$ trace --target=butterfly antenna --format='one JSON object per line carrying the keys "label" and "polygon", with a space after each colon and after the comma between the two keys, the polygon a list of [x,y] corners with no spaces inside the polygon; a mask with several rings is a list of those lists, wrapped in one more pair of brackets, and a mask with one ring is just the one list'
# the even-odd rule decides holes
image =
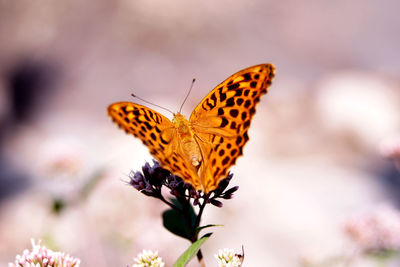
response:
{"label": "butterfly antenna", "polygon": [[132,93],[131,96],[140,100],[151,105],[158,107],[169,112],[174,115],[174,113],[170,110],[166,108],[156,104],[150,102]]}
{"label": "butterfly antenna", "polygon": [[193,78],[190,88],[180,108],[179,113],[181,113],[182,108],[186,101],[193,87],[194,83],[196,79],[194,78]]}

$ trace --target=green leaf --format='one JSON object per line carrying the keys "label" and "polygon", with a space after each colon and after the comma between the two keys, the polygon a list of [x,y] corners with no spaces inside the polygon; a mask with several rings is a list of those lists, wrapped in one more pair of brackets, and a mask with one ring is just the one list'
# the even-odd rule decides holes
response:
{"label": "green leaf", "polygon": [[189,262],[197,253],[200,249],[201,245],[213,234],[211,233],[207,233],[209,234],[206,234],[190,246],[179,258],[175,263],[173,266],[174,267],[182,267],[186,266]]}
{"label": "green leaf", "polygon": [[225,225],[210,224],[209,223],[208,225],[197,227],[195,231],[196,231],[196,235],[197,234],[202,230],[207,228],[220,226],[224,226]]}
{"label": "green leaf", "polygon": [[[191,241],[191,229],[188,224],[183,214],[178,211],[174,209],[170,209],[163,212],[162,216],[163,220],[163,225],[167,230],[176,235],[182,237]],[[189,203],[187,214],[189,220],[192,227],[195,225],[196,215],[193,208]],[[171,202],[180,209],[182,210],[182,206],[180,202],[176,199],[171,199]]]}
{"label": "green leaf", "polygon": [[[188,209],[189,216],[192,224],[193,226],[196,220],[197,216],[195,212],[193,207],[190,202],[188,202],[189,206],[189,211]],[[180,209],[182,210],[182,206],[180,202],[176,198],[172,198],[171,201],[172,203]]]}
{"label": "green leaf", "polygon": [[163,221],[163,225],[167,230],[176,235],[184,238],[190,240],[190,234],[189,236],[190,231],[185,221],[185,218],[178,211],[173,209],[169,209],[169,210],[164,211],[162,215]]}

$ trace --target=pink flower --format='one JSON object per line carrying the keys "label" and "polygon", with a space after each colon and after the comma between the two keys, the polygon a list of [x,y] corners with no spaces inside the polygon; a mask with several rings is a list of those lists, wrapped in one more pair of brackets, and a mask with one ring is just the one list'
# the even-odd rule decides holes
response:
{"label": "pink flower", "polygon": [[346,233],[358,246],[363,252],[377,252],[399,250],[400,248],[400,212],[391,206],[384,205],[378,207],[378,208],[365,213],[356,215],[350,218],[345,224],[344,229]]}

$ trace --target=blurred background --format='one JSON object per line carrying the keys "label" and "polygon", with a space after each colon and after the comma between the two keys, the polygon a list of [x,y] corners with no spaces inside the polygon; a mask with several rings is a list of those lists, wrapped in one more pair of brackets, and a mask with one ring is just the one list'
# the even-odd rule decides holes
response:
{"label": "blurred background", "polygon": [[[250,140],[233,170],[234,176],[231,184],[241,186],[234,198],[224,202],[224,208],[206,208],[203,223],[223,224],[204,246],[203,251],[208,266],[215,266],[214,255],[219,248],[233,248],[238,252],[245,248],[245,266],[299,266],[305,258],[319,261],[332,255],[351,253],[352,245],[341,227],[350,215],[384,203],[397,207],[400,203],[400,177],[393,162],[382,157],[379,151],[380,142],[400,135],[400,67],[399,2],[395,0],[281,1],[248,0],[244,1],[123,0],[119,1],[41,1],[0,0],[0,265],[4,266],[30,245],[30,238],[41,239],[49,247],[65,251],[82,260],[82,266],[127,266],[133,263],[132,258],[144,249],[158,250],[169,267],[186,248],[188,242],[167,232],[162,226],[160,213],[167,208],[164,204],[141,194],[126,184],[130,170],[139,170],[151,157],[141,142],[119,130],[106,115],[106,106],[117,101],[135,101],[129,95],[133,93],[177,112],[194,77],[198,80],[182,112],[188,116],[199,101],[213,88],[230,75],[248,66],[270,61],[277,67],[276,77],[268,93],[260,103],[249,133]],[[355,266],[372,266],[368,260],[362,260]],[[170,114],[155,108],[171,119]]]}

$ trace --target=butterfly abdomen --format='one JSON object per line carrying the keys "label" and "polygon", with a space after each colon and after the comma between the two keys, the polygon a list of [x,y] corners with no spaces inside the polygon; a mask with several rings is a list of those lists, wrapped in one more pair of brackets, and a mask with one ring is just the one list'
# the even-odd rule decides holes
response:
{"label": "butterfly abdomen", "polygon": [[202,160],[201,152],[194,138],[194,134],[191,128],[188,120],[181,114],[177,113],[174,117],[172,121],[174,125],[179,136],[180,143],[180,147],[187,161],[190,162],[195,169],[198,169]]}

